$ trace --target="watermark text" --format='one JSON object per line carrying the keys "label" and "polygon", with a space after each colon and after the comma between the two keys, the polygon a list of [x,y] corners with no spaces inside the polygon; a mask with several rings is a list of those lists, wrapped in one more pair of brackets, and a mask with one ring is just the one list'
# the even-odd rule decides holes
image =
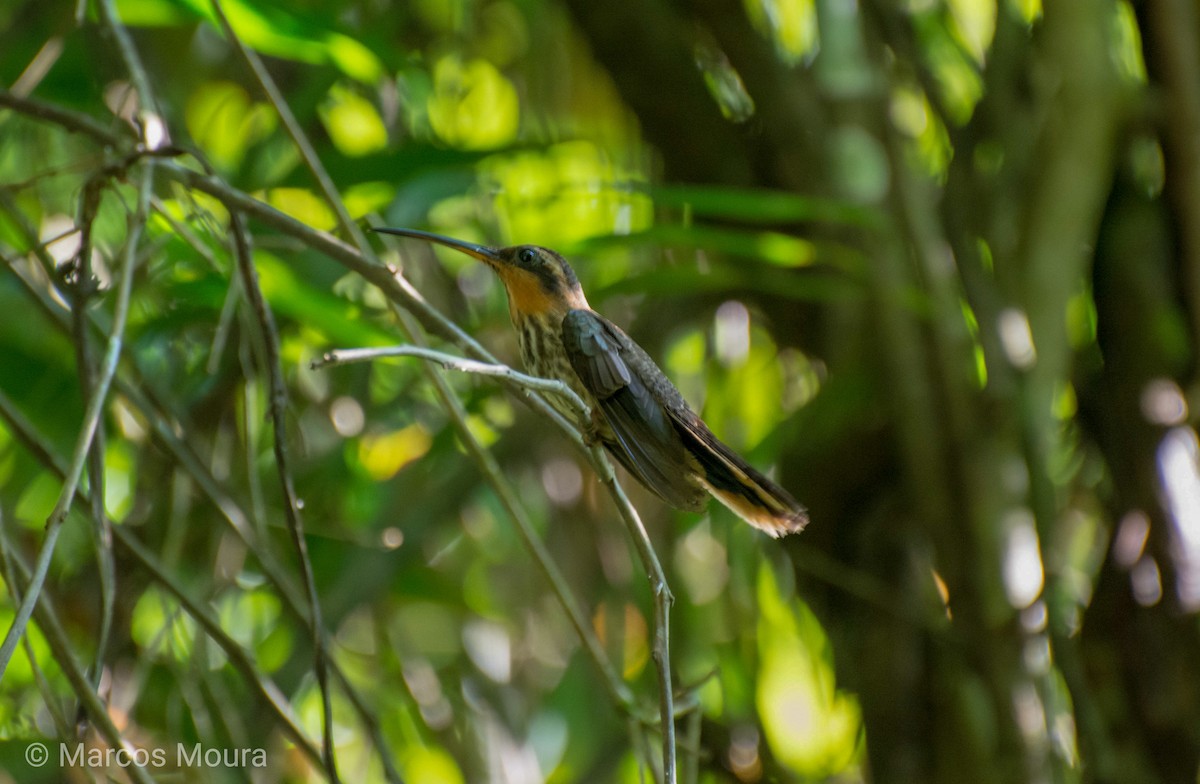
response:
{"label": "watermark text", "polygon": [[[173,746],[143,748],[128,744],[116,748],[93,746],[81,742],[58,744],[57,764],[63,768],[170,768],[267,768],[267,751],[262,748],[227,748],[207,747],[202,744],[177,743]],[[55,761],[51,746],[41,742],[32,742],[25,749],[25,760],[31,767],[41,767]]]}

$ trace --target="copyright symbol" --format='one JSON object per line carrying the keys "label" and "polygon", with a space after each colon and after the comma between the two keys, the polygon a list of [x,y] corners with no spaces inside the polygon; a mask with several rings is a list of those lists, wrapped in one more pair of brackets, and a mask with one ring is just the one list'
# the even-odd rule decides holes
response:
{"label": "copyright symbol", "polygon": [[33,767],[41,767],[45,765],[49,758],[49,752],[47,747],[44,743],[38,742],[34,742],[29,745],[25,752],[25,758],[28,764]]}

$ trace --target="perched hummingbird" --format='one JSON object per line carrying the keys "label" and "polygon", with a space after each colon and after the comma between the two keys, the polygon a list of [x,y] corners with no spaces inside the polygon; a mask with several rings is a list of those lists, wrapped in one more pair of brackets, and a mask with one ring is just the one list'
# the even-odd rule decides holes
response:
{"label": "perched hummingbird", "polygon": [[[506,287],[511,319],[517,332],[522,360],[529,374],[563,381],[591,407],[593,422],[584,423],[618,461],[647,488],[672,506],[691,512],[702,512],[709,493],[746,521],[774,537],[802,530],[808,521],[807,512],[785,490],[753,468],[714,435],[648,355],[624,331],[591,309],[573,270],[560,254],[540,246],[524,245],[496,249],[417,230],[376,227],[377,232],[425,240],[455,249],[490,265]],[[577,417],[564,401],[550,395],[550,403],[571,421]]]}

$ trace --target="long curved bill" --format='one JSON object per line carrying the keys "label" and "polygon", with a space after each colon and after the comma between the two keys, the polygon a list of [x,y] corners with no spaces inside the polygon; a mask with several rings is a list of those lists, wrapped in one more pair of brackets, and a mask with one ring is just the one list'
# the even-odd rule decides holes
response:
{"label": "long curved bill", "polygon": [[502,259],[497,250],[492,248],[428,232],[404,228],[371,227],[376,232],[424,240],[458,250],[472,257],[494,266],[500,264]]}

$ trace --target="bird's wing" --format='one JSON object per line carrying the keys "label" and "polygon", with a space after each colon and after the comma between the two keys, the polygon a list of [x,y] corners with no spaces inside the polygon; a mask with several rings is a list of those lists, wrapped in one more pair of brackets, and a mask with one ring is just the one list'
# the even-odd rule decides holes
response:
{"label": "bird's wing", "polygon": [[676,507],[694,511],[703,505],[703,492],[687,478],[691,472],[682,440],[669,419],[664,407],[643,380],[625,361],[632,355],[618,329],[593,311],[576,309],[569,312],[562,322],[562,340],[570,364],[584,385],[598,400],[600,411],[617,438],[612,450],[623,465],[651,490]]}

